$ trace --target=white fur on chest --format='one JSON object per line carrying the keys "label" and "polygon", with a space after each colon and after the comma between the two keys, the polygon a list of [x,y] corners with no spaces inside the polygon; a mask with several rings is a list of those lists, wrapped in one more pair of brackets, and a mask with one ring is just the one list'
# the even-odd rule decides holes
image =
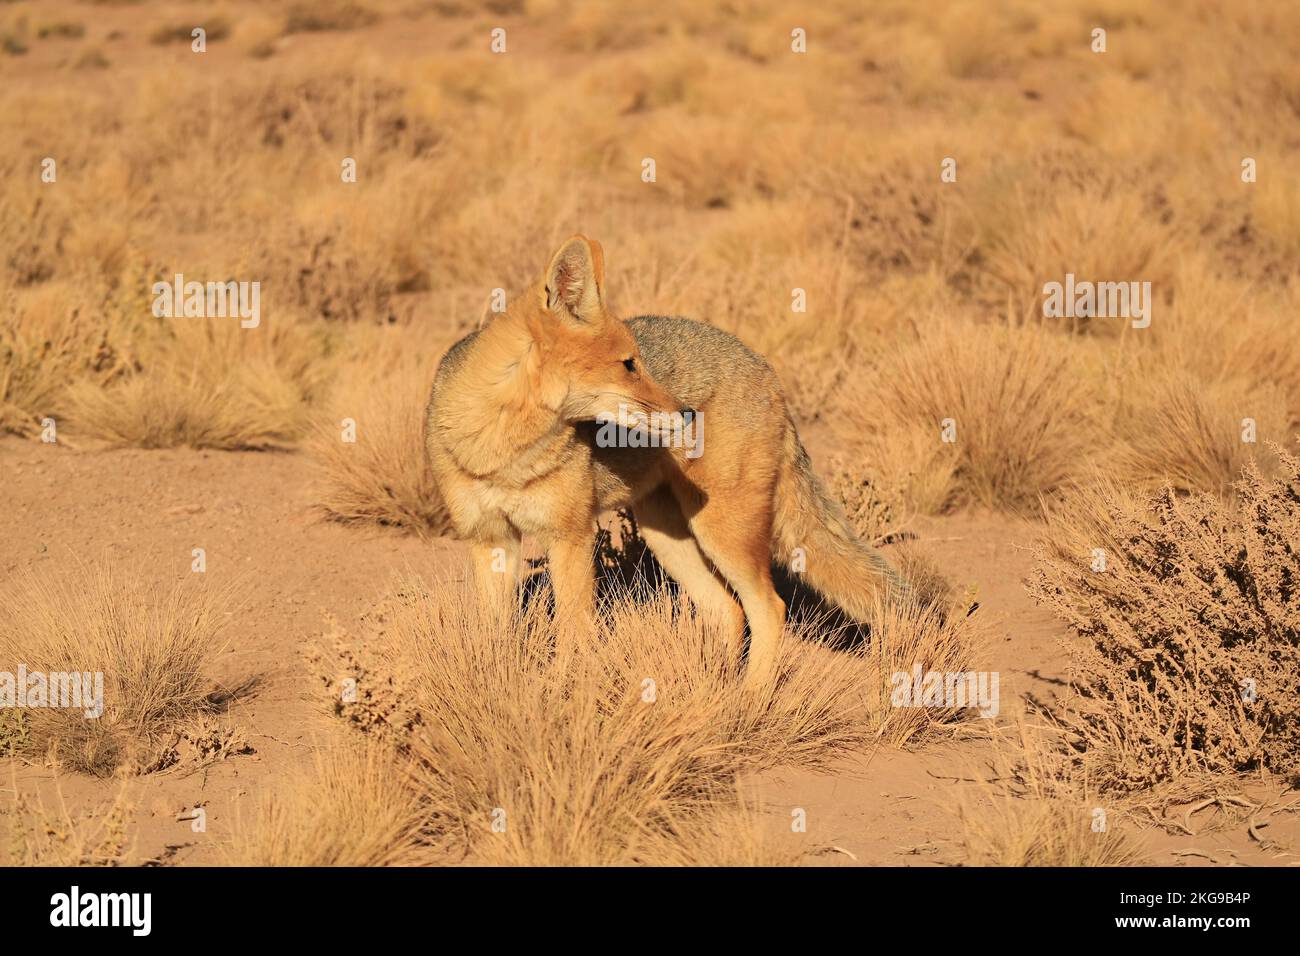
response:
{"label": "white fur on chest", "polygon": [[536,461],[520,461],[496,474],[482,478],[460,479],[453,503],[462,524],[493,536],[513,531],[521,534],[542,536],[573,523],[576,515],[592,511],[594,498],[593,471],[589,453],[581,445],[573,444],[553,459],[555,466],[539,475]]}

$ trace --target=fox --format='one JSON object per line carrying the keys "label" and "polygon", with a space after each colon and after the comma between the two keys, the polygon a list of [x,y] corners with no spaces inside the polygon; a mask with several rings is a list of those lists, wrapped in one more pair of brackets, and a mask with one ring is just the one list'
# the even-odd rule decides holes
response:
{"label": "fox", "polygon": [[[784,632],[786,607],[773,584],[773,562],[789,566],[798,554],[802,580],[856,621],[868,622],[880,600],[900,601],[909,592],[905,578],[879,551],[859,539],[812,469],[777,375],[765,359],[721,328],[686,318],[644,314],[623,322],[606,305],[604,251],[599,242],[575,234],[554,253],[540,280],[448,350],[437,368],[426,412],[424,435],[428,461],[456,536],[468,541],[480,599],[499,608],[514,600],[520,579],[522,540],[528,536],[545,549],[557,621],[593,622],[595,594],[595,537],[600,514],[621,509],[630,512],[646,545],[698,614],[722,627],[750,683],[765,684],[773,679]],[[685,421],[697,428],[695,444],[643,440],[654,422]],[[601,427],[614,419],[632,425],[620,433]],[[609,441],[611,433],[628,437],[640,430],[643,441]]]}

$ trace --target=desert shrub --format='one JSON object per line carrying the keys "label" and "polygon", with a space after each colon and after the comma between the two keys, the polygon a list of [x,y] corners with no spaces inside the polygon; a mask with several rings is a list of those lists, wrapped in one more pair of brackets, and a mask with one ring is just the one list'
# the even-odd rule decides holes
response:
{"label": "desert shrub", "polygon": [[1168,488],[1145,500],[1103,487],[1079,494],[1071,508],[1052,516],[1030,591],[1064,620],[1076,635],[1067,643],[1076,698],[1056,716],[1073,735],[1072,746],[1098,782],[1115,788],[1135,788],[1200,772],[1227,773],[1262,767],[1294,779],[1300,771],[1300,615],[1296,599],[1300,576],[1300,459],[1280,451],[1281,475],[1264,479],[1254,462],[1247,462],[1232,502],[1204,493],[1181,497]]}
{"label": "desert shrub", "polygon": [[[610,864],[682,861],[689,851],[679,845],[665,857],[674,833],[716,830],[719,813],[743,820],[735,789],[737,774],[785,765],[815,769],[877,740],[899,744],[958,716],[954,710],[891,707],[889,677],[919,661],[926,669],[951,670],[963,668],[972,630],[966,621],[944,624],[925,611],[893,609],[870,650],[835,651],[792,634],[783,646],[777,685],[770,694],[747,687],[740,678],[738,650],[661,590],[612,600],[605,609],[597,633],[559,640],[544,601],[532,600],[513,621],[486,612],[462,586],[407,583],[372,617],[369,635],[359,638],[337,632],[311,655],[313,667],[339,718],[395,747],[413,760],[411,775],[439,822],[434,834],[464,848],[474,862],[506,864]],[[355,695],[342,694],[341,680],[356,680]]]}
{"label": "desert shrub", "polygon": [[901,488],[889,487],[866,466],[858,466],[842,455],[837,455],[828,462],[826,480],[828,491],[843,505],[845,515],[859,538],[875,546],[887,543],[898,535],[906,525],[907,507]]}
{"label": "desert shrub", "polygon": [[0,807],[0,866],[46,866],[69,867],[118,866],[130,862],[129,820],[134,807],[123,788],[110,804],[79,812],[69,811],[60,791],[58,808],[51,809],[41,797],[19,794],[15,788],[13,801]]}
{"label": "desert shrub", "polygon": [[72,770],[103,776],[122,768],[142,773],[177,764],[191,747],[201,756],[221,756],[243,747],[234,728],[221,721],[218,691],[209,674],[220,645],[223,599],[196,587],[144,587],[101,564],[72,580],[53,581],[28,573],[0,594],[0,663],[6,673],[57,673],[102,674],[102,714],[86,716],[96,708],[89,700],[81,707],[52,706],[28,707],[16,711],[20,722],[3,734],[13,752],[40,759],[51,758]]}

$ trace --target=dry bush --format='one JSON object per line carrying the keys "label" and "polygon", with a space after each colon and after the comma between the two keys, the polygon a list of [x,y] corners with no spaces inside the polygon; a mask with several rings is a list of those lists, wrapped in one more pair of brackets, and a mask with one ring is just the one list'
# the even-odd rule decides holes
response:
{"label": "dry bush", "polygon": [[981,776],[976,795],[961,793],[954,804],[968,866],[1130,866],[1142,864],[1145,855],[1121,822],[1119,808],[1105,803],[1091,793],[1043,732],[1019,725],[1017,738],[996,750],[988,779]]}
{"label": "dry bush", "polygon": [[50,810],[41,799],[19,795],[15,784],[15,797],[9,806],[0,808],[0,866],[38,866],[75,867],[114,866],[129,864],[130,852],[127,831],[129,820],[134,808],[122,788],[111,804],[76,814],[69,811],[60,792],[58,810]]}
{"label": "dry bush", "polygon": [[[545,601],[533,600],[515,621],[501,620],[483,609],[461,585],[441,585],[436,593],[410,582],[372,620],[373,633],[360,640],[339,634],[312,658],[315,671],[332,696],[334,712],[355,726],[393,744],[414,758],[413,778],[440,820],[441,835],[462,846],[475,862],[501,864],[619,864],[685,860],[687,847],[665,854],[674,833],[719,826],[719,808],[735,817],[735,775],[778,766],[825,768],[837,754],[860,750],[877,740],[898,744],[959,715],[953,710],[891,707],[888,677],[918,661],[928,670],[962,669],[972,633],[968,622],[941,624],[931,613],[895,608],[884,618],[871,649],[837,652],[791,634],[782,651],[778,682],[771,696],[744,686],[735,653],[715,631],[676,607],[663,590],[614,600],[606,607],[598,634],[557,646]],[[339,694],[342,679],[358,681],[355,701]],[[504,832],[494,832],[493,821],[505,819]]]}
{"label": "dry bush", "polygon": [[[881,358],[872,374],[858,378],[845,391],[836,429],[855,453],[911,490],[927,490],[930,500],[908,495],[914,506],[937,510],[968,502],[1011,510],[1034,506],[1041,495],[1051,494],[1077,470],[1090,439],[1089,396],[1072,373],[1071,358],[1062,348],[1061,337],[1038,329],[948,322],[924,328],[913,343]],[[946,419],[955,421],[956,442],[941,441]],[[902,442],[917,446],[912,455],[895,452]]]}
{"label": "dry bush", "polygon": [[382,866],[418,865],[436,860],[424,832],[429,823],[425,801],[411,787],[405,760],[382,742],[352,740],[316,751],[313,772],[294,774],[289,781],[264,797],[253,821],[239,825],[225,862],[241,866]]}
{"label": "dry bush", "polygon": [[222,756],[231,748],[211,739],[233,740],[234,730],[215,721],[220,699],[210,675],[219,644],[225,598],[196,584],[169,588],[143,586],[101,564],[73,579],[52,582],[29,572],[0,594],[0,658],[6,671],[15,675],[22,664],[28,672],[102,674],[103,713],[95,718],[84,714],[95,707],[28,707],[15,712],[21,725],[11,726],[5,738],[17,753],[37,759],[50,758],[71,770],[104,776],[120,769],[145,773],[176,764],[187,746],[209,756]]}
{"label": "dry bush", "polygon": [[906,528],[908,516],[905,490],[897,485],[889,486],[868,466],[857,466],[842,454],[830,459],[826,473],[826,486],[833,498],[843,505],[845,516],[860,539],[874,546],[886,544],[898,537]]}
{"label": "dry bush", "polygon": [[[1300,538],[1300,460],[1279,450],[1281,477],[1264,479],[1253,462],[1247,462],[1232,502],[1204,493],[1182,498],[1168,488],[1147,500],[1104,485],[1079,494],[1069,507],[1051,516],[1030,592],[1068,623],[1075,636],[1067,644],[1076,699],[1054,715],[1071,734],[1076,757],[1099,787],[1131,789],[1201,773],[1231,773],[1261,766],[1294,780],[1300,770],[1300,683],[1300,619],[1295,598],[1300,569],[1294,542]],[[1096,548],[1104,554],[1104,571],[1093,571]]]}

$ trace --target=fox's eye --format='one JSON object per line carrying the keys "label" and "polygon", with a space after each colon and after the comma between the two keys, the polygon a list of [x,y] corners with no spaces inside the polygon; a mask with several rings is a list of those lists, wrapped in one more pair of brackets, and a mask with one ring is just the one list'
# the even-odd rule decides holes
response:
{"label": "fox's eye", "polygon": [[623,366],[630,372],[636,372],[636,364],[634,358],[628,358],[622,361]]}

